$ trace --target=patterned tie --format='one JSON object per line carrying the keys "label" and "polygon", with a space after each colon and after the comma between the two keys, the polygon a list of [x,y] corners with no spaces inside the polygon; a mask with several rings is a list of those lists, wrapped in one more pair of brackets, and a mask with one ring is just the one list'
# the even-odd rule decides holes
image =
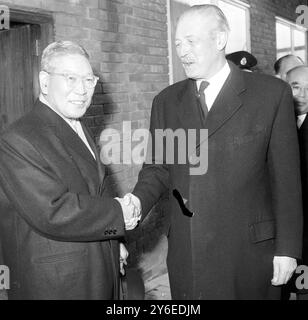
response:
{"label": "patterned tie", "polygon": [[200,87],[197,96],[201,107],[203,111],[204,119],[204,121],[207,117],[208,113],[208,108],[206,104],[204,90],[208,87],[209,83],[210,82],[204,81],[202,81],[200,85]]}

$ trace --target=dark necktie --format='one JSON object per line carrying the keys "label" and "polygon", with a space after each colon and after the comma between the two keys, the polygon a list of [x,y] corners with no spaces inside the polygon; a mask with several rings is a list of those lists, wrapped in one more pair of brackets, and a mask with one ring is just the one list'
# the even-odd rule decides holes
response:
{"label": "dark necktie", "polygon": [[204,81],[202,81],[200,85],[200,87],[197,96],[201,107],[203,112],[204,117],[204,121],[207,117],[208,113],[208,108],[206,104],[204,90],[208,87],[209,83],[210,82]]}

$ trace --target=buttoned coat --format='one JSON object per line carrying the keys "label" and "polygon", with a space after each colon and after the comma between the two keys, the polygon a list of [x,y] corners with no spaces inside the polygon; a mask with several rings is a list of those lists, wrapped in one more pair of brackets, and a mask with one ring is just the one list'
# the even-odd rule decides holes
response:
{"label": "buttoned coat", "polygon": [[124,235],[124,224],[121,205],[108,194],[104,170],[94,143],[85,127],[84,131],[89,144],[96,156],[96,160],[79,137],[63,119],[47,106],[38,101],[32,111],[16,122],[0,137],[0,238],[3,254],[3,261],[10,269],[10,290],[8,290],[9,299],[116,299],[118,295],[119,260],[118,239]]}
{"label": "buttoned coat", "polygon": [[[169,244],[167,261],[172,299],[264,299],[279,298],[279,288],[272,287],[271,282],[273,274],[273,259],[275,255],[299,258],[301,254],[302,230],[302,213],[299,151],[291,90],[287,84],[275,77],[240,71],[230,62],[231,72],[208,114],[206,121],[202,123],[196,96],[195,81],[187,79],[168,87],[155,97],[152,108],[150,128],[152,139],[152,163],[144,164],[133,193],[140,198],[144,216],[157,201],[164,191],[169,190],[170,229],[168,234]],[[184,129],[187,133],[189,129],[208,129],[208,138],[197,141],[197,147],[190,153],[186,151],[186,164],[167,164],[166,155],[159,148],[155,148],[155,129]],[[193,160],[200,154],[201,147],[208,149],[208,165],[207,172],[203,174],[191,175],[189,169],[199,167]],[[184,200],[182,204],[173,196],[176,189]],[[175,163],[181,151],[175,148]],[[192,214],[192,218],[183,208],[183,203]]]}

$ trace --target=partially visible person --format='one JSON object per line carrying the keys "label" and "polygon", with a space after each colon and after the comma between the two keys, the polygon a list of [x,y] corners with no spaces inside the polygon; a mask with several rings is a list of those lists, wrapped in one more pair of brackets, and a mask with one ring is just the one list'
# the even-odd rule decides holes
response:
{"label": "partially visible person", "polygon": [[290,70],[296,67],[297,66],[303,65],[304,63],[301,58],[292,54],[288,54],[288,55],[282,57],[277,60],[274,65],[275,76],[285,81],[286,81],[286,76],[289,70]]}
{"label": "partially visible person", "polygon": [[[308,196],[307,198],[308,190],[308,121],[307,117],[308,107],[308,66],[302,65],[304,66],[298,66],[290,70],[287,74],[286,79],[292,89],[294,100],[295,113],[297,118],[297,122],[301,161],[301,176],[302,180],[303,202],[304,223],[303,242],[303,255],[302,264],[308,265]],[[293,290],[297,292],[297,296],[299,300],[303,299],[308,301],[308,290],[296,290],[294,282],[290,282],[293,284]],[[295,282],[297,276],[295,274],[293,278]]]}
{"label": "partially visible person", "polygon": [[[9,127],[0,137],[0,241],[3,253],[3,263],[9,267],[11,284],[8,294],[9,299],[93,299],[106,300],[119,298],[119,284],[120,268],[119,241],[124,235],[125,228],[130,229],[134,228],[138,222],[134,208],[122,199],[113,199],[110,194],[106,182],[105,170],[94,142],[88,130],[80,119],[89,107],[98,78],[93,73],[87,52],[78,44],[68,41],[59,41],[49,45],[43,52],[39,76],[40,88],[40,97],[30,112]],[[126,253],[122,250],[122,259],[126,260]]]}
{"label": "partially visible person", "polygon": [[258,62],[255,56],[254,56],[250,53],[246,51],[237,51],[226,55],[226,59],[233,62],[236,65],[241,69],[244,71],[252,72],[254,67],[256,66]]}

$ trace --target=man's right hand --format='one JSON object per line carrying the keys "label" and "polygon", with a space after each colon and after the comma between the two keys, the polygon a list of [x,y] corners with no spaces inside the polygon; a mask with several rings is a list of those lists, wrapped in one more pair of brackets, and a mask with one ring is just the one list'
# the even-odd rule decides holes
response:
{"label": "man's right hand", "polygon": [[137,197],[130,193],[128,193],[122,198],[115,198],[120,204],[122,208],[126,230],[130,230],[134,229],[137,225],[141,217],[141,205],[140,201]]}

